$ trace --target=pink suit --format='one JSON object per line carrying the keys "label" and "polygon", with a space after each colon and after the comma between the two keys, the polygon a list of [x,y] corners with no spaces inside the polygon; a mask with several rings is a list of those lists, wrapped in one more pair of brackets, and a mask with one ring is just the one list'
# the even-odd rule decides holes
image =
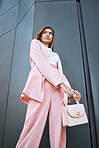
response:
{"label": "pink suit", "polygon": [[19,139],[17,143],[16,148],[38,148],[40,143],[47,117],[49,110],[49,130],[50,142],[51,148],[66,148],[66,128],[62,126],[62,120],[61,111],[63,103],[62,104],[65,91],[61,88],[57,86],[62,82],[64,83],[69,87],[71,88],[70,84],[67,79],[63,73],[62,66],[59,56],[58,57],[58,69],[53,68],[48,62],[48,52],[44,44],[38,40],[34,38],[31,42],[30,51],[30,61],[31,69],[25,86],[22,92],[20,100],[27,104],[28,105],[26,115],[24,126]]}

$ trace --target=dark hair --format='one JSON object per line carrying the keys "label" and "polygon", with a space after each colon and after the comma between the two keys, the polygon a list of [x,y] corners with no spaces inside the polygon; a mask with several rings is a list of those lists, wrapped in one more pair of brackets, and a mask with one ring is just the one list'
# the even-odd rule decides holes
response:
{"label": "dark hair", "polygon": [[48,28],[52,30],[53,34],[53,38],[51,42],[48,47],[51,48],[52,48],[52,52],[53,50],[53,49],[55,38],[55,33],[53,29],[48,25],[49,26],[45,26],[37,33],[36,38],[38,40],[42,42],[41,40],[41,36],[44,30]]}

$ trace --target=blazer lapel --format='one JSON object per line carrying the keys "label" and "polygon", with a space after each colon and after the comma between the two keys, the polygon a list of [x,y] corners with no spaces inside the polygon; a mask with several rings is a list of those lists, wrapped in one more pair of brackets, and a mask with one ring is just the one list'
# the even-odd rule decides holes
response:
{"label": "blazer lapel", "polygon": [[48,52],[47,48],[42,42],[38,40],[39,41],[41,45],[41,49],[47,60],[48,60]]}

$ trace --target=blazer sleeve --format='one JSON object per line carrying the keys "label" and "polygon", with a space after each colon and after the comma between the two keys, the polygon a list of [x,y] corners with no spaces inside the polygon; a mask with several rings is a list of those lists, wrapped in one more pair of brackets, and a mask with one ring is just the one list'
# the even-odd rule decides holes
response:
{"label": "blazer sleeve", "polygon": [[62,80],[63,80],[65,85],[67,85],[73,92],[74,90],[74,88],[73,90],[69,82],[64,74],[62,74]]}
{"label": "blazer sleeve", "polygon": [[72,89],[70,84],[68,80],[64,74],[63,72],[63,68],[61,67],[63,67],[61,61],[61,60],[58,54],[57,53],[59,62],[57,63],[59,63],[60,71],[60,73],[63,75],[61,77],[65,85],[68,86],[73,92],[73,89]]}
{"label": "blazer sleeve", "polygon": [[53,67],[49,64],[42,52],[40,48],[40,46],[38,42],[34,39],[31,41],[30,50],[30,56],[31,60],[33,60],[39,70],[46,79],[56,87],[59,87],[57,86],[61,83],[63,83],[63,80],[61,78],[59,73],[55,71]]}

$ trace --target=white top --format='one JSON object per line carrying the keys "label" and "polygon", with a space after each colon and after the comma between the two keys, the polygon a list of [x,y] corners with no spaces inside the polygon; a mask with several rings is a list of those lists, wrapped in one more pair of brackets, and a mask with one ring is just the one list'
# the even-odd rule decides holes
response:
{"label": "white top", "polygon": [[57,53],[53,52],[51,48],[47,48],[48,50],[48,62],[55,65],[56,67],[57,65],[58,58]]}

